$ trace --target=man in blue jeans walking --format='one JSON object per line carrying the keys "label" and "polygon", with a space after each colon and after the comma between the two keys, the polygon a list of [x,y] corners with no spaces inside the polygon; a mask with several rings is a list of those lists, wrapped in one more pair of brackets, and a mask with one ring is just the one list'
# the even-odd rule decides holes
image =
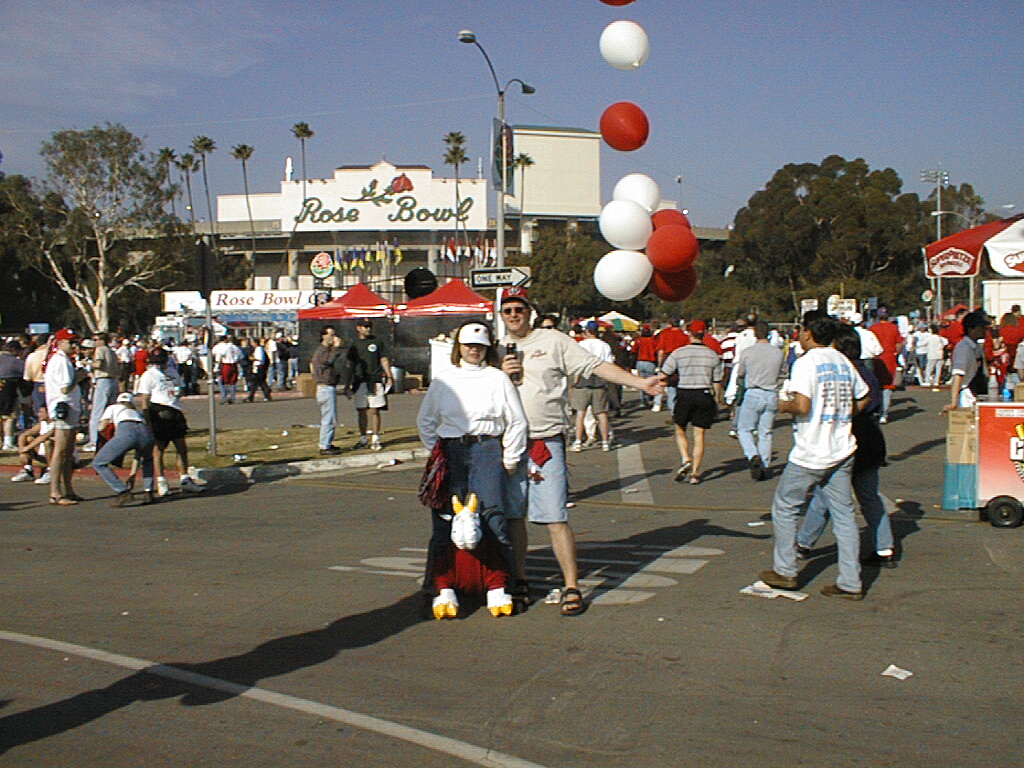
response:
{"label": "man in blue jeans walking", "polygon": [[780,395],[778,410],[794,414],[794,445],[771,504],[775,540],[773,569],[760,572],[759,579],[773,588],[792,589],[797,587],[797,517],[810,489],[819,488],[832,515],[833,530],[838,550],[839,575],[835,584],[827,584],[820,590],[824,596],[863,600],[859,554],[859,533],[856,521],[851,476],[856,440],[852,433],[852,417],[869,403],[869,389],[850,361],[831,346],[838,329],[838,322],[817,310],[804,315],[798,338],[805,354],[794,362],[789,380]]}
{"label": "man in blue jeans walking", "polygon": [[[754,324],[755,343],[739,352],[726,393],[726,402],[731,405],[737,396],[739,380],[744,382],[743,397],[736,416],[736,426],[739,441],[749,466],[752,478],[759,481],[768,479],[773,440],[773,427],[778,404],[778,388],[785,371],[785,360],[783,351],[770,343],[768,323],[758,320]],[[756,443],[754,437],[755,430],[757,434]]]}
{"label": "man in blue jeans walking", "polygon": [[320,343],[311,359],[311,373],[316,386],[316,396],[320,411],[319,454],[325,456],[341,454],[341,449],[333,444],[337,422],[337,385],[342,381],[337,366],[342,353],[341,342],[333,326],[328,325],[322,329]]}

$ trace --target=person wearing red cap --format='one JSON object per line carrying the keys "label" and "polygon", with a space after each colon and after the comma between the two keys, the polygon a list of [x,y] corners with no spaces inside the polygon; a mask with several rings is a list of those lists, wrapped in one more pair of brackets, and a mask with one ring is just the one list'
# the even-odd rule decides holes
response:
{"label": "person wearing red cap", "polygon": [[81,499],[74,491],[72,481],[74,466],[75,435],[81,419],[81,391],[79,385],[87,376],[85,369],[76,369],[71,357],[80,338],[72,331],[66,328],[59,330],[54,337],[52,353],[45,363],[45,390],[47,401],[47,410],[53,419],[54,429],[54,444],[51,456],[51,479],[50,504],[66,506],[77,504]]}
{"label": "person wearing red cap", "polygon": [[[657,346],[651,324],[642,324],[641,333],[634,343],[632,352],[636,360],[636,367],[637,373],[642,379],[655,375],[657,371]],[[642,400],[644,407],[650,407],[655,399],[643,393]]]}
{"label": "person wearing red cap", "polygon": [[[718,408],[717,403],[720,392],[724,366],[720,356],[703,343],[707,328],[705,321],[693,320],[688,327],[691,342],[674,350],[662,364],[662,372],[668,376],[677,375],[675,404],[673,410],[673,421],[675,425],[675,435],[681,458],[680,466],[676,473],[675,480],[681,482],[689,475],[689,484],[700,483],[702,465],[705,448],[705,433],[712,425],[717,415]],[[692,450],[686,431],[689,424],[693,425],[693,441]]]}
{"label": "person wearing red cap", "polygon": [[[568,495],[565,437],[569,430],[568,388],[571,377],[596,375],[608,382],[638,389],[652,396],[660,394],[665,386],[657,375],[642,379],[609,362],[603,362],[564,334],[555,330],[531,328],[530,315],[533,308],[524,291],[505,293],[500,310],[507,332],[502,341],[505,353],[501,368],[518,384],[529,427],[530,445],[506,487],[509,496],[506,511],[515,558],[516,582],[513,588],[513,599],[523,605],[529,604],[530,593],[525,571],[527,536],[526,519],[546,527],[564,579],[561,611],[564,616],[578,616],[587,609],[579,587],[575,540],[568,518],[566,504]],[[514,354],[508,347],[514,343]]]}

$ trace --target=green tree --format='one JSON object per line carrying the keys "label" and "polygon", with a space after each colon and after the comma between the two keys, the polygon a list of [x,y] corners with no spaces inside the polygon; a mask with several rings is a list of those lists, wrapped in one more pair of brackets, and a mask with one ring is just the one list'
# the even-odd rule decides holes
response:
{"label": "green tree", "polygon": [[922,207],[917,195],[901,193],[901,180],[893,169],[871,170],[863,159],[848,160],[835,155],[825,158],[819,166],[811,163],[785,165],[737,214],[724,259],[735,267],[735,282],[761,292],[769,312],[788,315],[798,311],[800,298],[840,293],[850,295],[864,290],[893,302],[909,300],[924,284],[919,247],[924,243]]}
{"label": "green tree", "polygon": [[241,162],[243,177],[244,190],[251,237],[252,266],[255,270],[256,241],[254,223],[252,212],[248,178],[247,171],[247,163],[254,153],[254,147],[244,144],[234,146],[231,153],[233,157]]}
{"label": "green tree", "polygon": [[175,164],[181,172],[185,181],[187,196],[187,205],[189,213],[189,219],[192,233],[195,234],[195,214],[191,180],[192,174],[200,170],[200,164],[193,154],[189,153],[183,153]]}
{"label": "green tree", "polygon": [[554,311],[564,317],[581,316],[607,307],[608,302],[597,292],[593,280],[593,270],[599,259],[607,252],[608,248],[603,242],[584,233],[569,230],[563,225],[548,225],[541,228],[532,254],[521,254],[517,261],[531,268],[532,278],[530,290],[531,299],[543,311]]}
{"label": "green tree", "polygon": [[521,248],[523,220],[525,211],[525,173],[526,169],[536,164],[533,159],[528,153],[519,153],[513,160],[513,169],[518,168],[520,172],[519,203],[519,239]]}
{"label": "green tree", "polygon": [[216,144],[210,137],[200,135],[194,138],[191,144],[191,148],[194,153],[199,156],[201,167],[210,225],[212,234],[215,242],[217,233],[216,228],[216,221],[212,207],[212,202],[209,188],[206,156],[216,150]]}
{"label": "green tree", "polygon": [[[0,171],[0,272],[5,278],[5,296],[10,297],[2,306],[2,326],[8,329],[24,328],[28,323],[48,321],[66,322],[69,305],[68,297],[56,287],[53,280],[29,266],[31,243],[18,235],[16,221],[18,213],[12,205],[12,200],[33,195],[29,179],[21,175],[6,176]],[[34,201],[33,210],[39,210],[38,201]]]}
{"label": "green tree", "polygon": [[173,193],[163,184],[164,174],[156,156],[144,154],[142,141],[121,125],[108,124],[81,131],[56,131],[40,150],[47,168],[47,181],[38,193],[28,181],[4,187],[9,235],[17,238],[25,263],[50,279],[66,294],[92,332],[109,330],[112,300],[131,289],[146,292],[160,291],[173,277],[181,257],[176,220],[163,209]]}
{"label": "green tree", "polygon": [[[463,163],[467,162],[469,158],[466,152],[466,139],[463,133],[458,131],[452,131],[445,135],[444,142],[447,148],[444,157],[444,163],[453,166],[455,175],[455,210],[459,210],[461,205],[459,184],[460,180],[460,167]],[[455,222],[455,240],[459,242],[459,223],[456,217]]]}
{"label": "green tree", "polygon": [[177,195],[171,180],[171,167],[177,164],[177,156],[175,150],[171,148],[164,147],[159,150],[157,158],[157,162],[164,171],[164,183],[170,190],[172,194],[170,199],[172,216],[176,216],[175,199]]}
{"label": "green tree", "polygon": [[303,204],[305,203],[306,195],[307,167],[306,169],[306,144],[307,140],[313,138],[315,133],[306,122],[298,122],[291,128],[293,135],[300,141],[302,180],[302,192]]}

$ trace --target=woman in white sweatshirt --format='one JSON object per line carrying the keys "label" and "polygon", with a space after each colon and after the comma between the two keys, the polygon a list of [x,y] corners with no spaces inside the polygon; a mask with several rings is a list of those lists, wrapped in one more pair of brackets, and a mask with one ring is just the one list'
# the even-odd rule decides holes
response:
{"label": "woman in white sweatshirt", "polygon": [[[483,323],[472,321],[462,325],[456,333],[452,356],[453,368],[438,373],[433,379],[419,411],[417,423],[421,441],[431,451],[438,440],[443,440],[449,469],[447,496],[457,495],[464,503],[470,493],[476,494],[485,535],[496,539],[511,571],[513,560],[503,507],[503,489],[507,476],[514,472],[527,445],[527,422],[517,388],[500,368],[491,328]],[[433,530],[428,556],[427,577],[448,548],[451,534],[450,500],[443,509],[432,510]],[[428,592],[434,586],[425,583]]]}

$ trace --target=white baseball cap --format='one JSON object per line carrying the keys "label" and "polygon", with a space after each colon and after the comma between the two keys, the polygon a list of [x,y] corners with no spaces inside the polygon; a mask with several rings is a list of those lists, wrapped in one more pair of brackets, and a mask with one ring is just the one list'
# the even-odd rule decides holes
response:
{"label": "white baseball cap", "polygon": [[491,346],[490,336],[486,326],[479,323],[470,323],[461,328],[458,335],[458,342],[465,344],[478,344],[486,346]]}
{"label": "white baseball cap", "polygon": [[125,392],[118,395],[115,402],[124,403],[133,403],[133,396],[130,392]]}

